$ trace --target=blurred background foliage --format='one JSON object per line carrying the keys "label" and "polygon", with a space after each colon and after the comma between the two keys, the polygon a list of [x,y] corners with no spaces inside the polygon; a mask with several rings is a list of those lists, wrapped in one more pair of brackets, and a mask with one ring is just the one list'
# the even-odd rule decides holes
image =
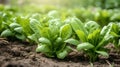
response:
{"label": "blurred background foliage", "polygon": [[[109,23],[110,22],[120,22],[120,0],[0,0],[0,3],[3,4],[8,5],[7,9],[11,10],[11,9],[18,12],[17,14],[23,15],[26,16],[26,15],[29,16],[35,13],[37,13],[43,16],[47,14],[52,13],[56,15],[60,15],[61,17],[65,19],[67,17],[75,16],[81,20],[81,21],[86,22],[92,20],[97,22],[102,26],[103,26]],[[0,5],[0,9],[2,8]],[[11,8],[8,8],[9,7]],[[55,10],[57,11],[54,11]]]}
{"label": "blurred background foliage", "polygon": [[78,7],[92,7],[90,6],[95,7],[100,7],[104,9],[108,9],[119,8],[120,6],[120,0],[0,0],[0,3],[8,4],[11,5],[9,4],[14,5],[26,5],[30,4],[43,5],[51,5],[61,7],[71,7],[69,8]]}

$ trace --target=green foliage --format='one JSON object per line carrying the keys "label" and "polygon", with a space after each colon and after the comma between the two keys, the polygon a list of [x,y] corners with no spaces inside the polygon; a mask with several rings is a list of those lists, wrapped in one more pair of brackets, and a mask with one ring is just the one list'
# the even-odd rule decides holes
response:
{"label": "green foliage", "polygon": [[8,28],[4,30],[1,34],[2,37],[10,37],[14,39],[15,36],[16,38],[22,40],[23,42],[26,38],[24,34],[23,33],[23,28],[17,23],[11,23],[8,27]]}
{"label": "green foliage", "polygon": [[38,42],[39,37],[40,39],[40,34],[41,30],[40,32],[41,26],[41,24],[39,23],[40,22],[35,19],[31,19],[30,21],[30,25],[29,25],[31,29],[34,33],[34,34],[28,36],[28,38],[36,42],[37,44]]}
{"label": "green foliage", "polygon": [[37,20],[33,19],[31,19],[30,24],[31,28],[34,32],[34,34],[32,35],[36,35],[32,37],[34,38],[30,38],[32,39],[38,43],[38,47],[36,49],[37,52],[41,52],[45,54],[46,56],[51,57],[57,57],[61,59],[63,59],[67,56],[71,49],[69,46],[68,47],[64,41],[70,37],[71,37],[72,33],[72,30],[70,25],[68,24],[63,25],[60,20],[54,20],[56,19],[52,20],[49,20],[48,24],[49,22],[49,25],[47,26],[42,25],[41,26],[42,22],[38,22]]}
{"label": "green foliage", "polygon": [[[110,23],[108,26],[103,27],[103,29],[100,29],[99,25],[96,23],[91,21],[89,22],[88,22],[81,26],[83,27],[81,28],[79,29],[75,28],[77,27],[72,25],[74,24],[71,24],[73,29],[76,33],[79,38],[79,40],[82,42],[80,44],[76,45],[76,43],[72,43],[68,41],[67,42],[71,44],[74,44],[78,47],[76,49],[79,51],[83,50],[89,57],[91,62],[93,62],[98,58],[98,54],[99,55],[107,56],[108,58],[108,54],[106,50],[108,49],[104,48],[107,44],[108,42],[109,44],[109,41],[114,37],[110,36],[112,37],[108,37],[112,26],[111,25]],[[83,30],[82,28],[83,28],[85,29]],[[78,22],[73,22],[76,23]],[[86,34],[87,31],[87,36]],[[74,39],[73,42],[75,41]]]}
{"label": "green foliage", "polygon": [[[12,21],[13,16],[14,18],[13,13],[14,12],[7,10],[3,10],[5,9],[1,10],[0,11],[0,34],[6,27],[7,29],[7,27]],[[4,7],[3,6],[3,8],[4,8]]]}
{"label": "green foliage", "polygon": [[30,18],[26,17],[19,16],[15,18],[14,22],[19,23],[17,24],[21,24],[20,25],[23,29],[23,34],[24,32],[25,36],[28,36],[32,34],[33,33],[29,25],[30,20],[28,19]]}
{"label": "green foliage", "polygon": [[60,37],[64,40],[68,39],[71,35],[72,34],[72,30],[70,25],[68,24],[66,24],[60,28]]}
{"label": "green foliage", "polygon": [[112,29],[110,33],[114,38],[113,43],[118,52],[120,52],[120,23],[111,23],[112,25]]}
{"label": "green foliage", "polygon": [[[51,8],[47,7],[43,9],[44,8],[40,8],[41,10],[36,9],[38,8],[33,8],[38,10],[33,10],[29,12],[31,9],[30,7],[27,7],[27,9],[23,8],[23,10],[19,12],[18,10],[17,12],[17,8],[7,7],[2,6],[4,5],[0,5],[0,37],[4,37],[14,39],[14,40],[18,39],[22,41],[29,41],[30,43],[37,44],[36,52],[41,52],[47,56],[50,57],[56,57],[60,59],[64,59],[71,51],[72,50],[76,49],[72,46],[70,45],[74,45],[78,51],[83,51],[92,63],[93,62],[101,55],[107,57],[109,56],[107,48],[104,47],[107,46],[108,43],[113,43],[116,49],[116,50],[120,51],[120,14],[119,9],[115,9],[111,10],[109,9],[93,8],[87,8],[89,9],[82,8],[78,8],[68,9],[70,10],[63,8],[63,9]],[[93,0],[89,0],[91,4]],[[107,8],[104,6],[106,1],[102,7]],[[25,9],[25,13],[24,11]],[[84,24],[83,22],[84,20]]]}

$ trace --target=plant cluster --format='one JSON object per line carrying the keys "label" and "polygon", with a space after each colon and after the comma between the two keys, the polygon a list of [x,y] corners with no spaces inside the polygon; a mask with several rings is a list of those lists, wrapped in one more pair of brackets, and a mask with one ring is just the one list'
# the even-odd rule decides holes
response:
{"label": "plant cluster", "polygon": [[[35,43],[38,45],[36,49],[36,52],[41,52],[47,56],[50,57],[56,57],[60,59],[64,59],[69,53],[75,49],[79,52],[80,51],[84,53],[89,59],[92,62],[94,62],[99,56],[100,55],[107,57],[109,57],[109,52],[108,48],[104,47],[106,46],[110,43],[113,43],[117,51],[120,52],[120,23],[115,19],[119,19],[118,16],[111,16],[108,12],[110,11],[102,10],[98,11],[98,14],[95,14],[95,16],[86,12],[87,13],[86,15],[92,15],[96,20],[100,20],[101,21],[108,18],[109,17],[113,17],[111,18],[115,20],[112,22],[108,22],[111,20],[105,20],[107,24],[98,23],[99,22],[86,20],[86,22],[84,22],[79,19],[73,15],[76,13],[66,12],[61,12],[54,10],[55,11],[51,11],[45,14],[40,14],[38,13],[30,15],[32,14],[30,14],[26,16],[19,16],[22,14],[17,14],[17,12],[15,12],[15,9],[5,8],[2,7],[4,6],[0,6],[0,37],[4,37],[12,39],[18,39],[22,41],[28,41],[31,43]],[[85,16],[85,13],[79,15],[83,16],[83,15]],[[15,13],[15,15],[12,14]],[[103,25],[101,26],[100,24],[101,24]],[[90,19],[89,16],[88,18]],[[72,47],[74,46],[75,48]]]}

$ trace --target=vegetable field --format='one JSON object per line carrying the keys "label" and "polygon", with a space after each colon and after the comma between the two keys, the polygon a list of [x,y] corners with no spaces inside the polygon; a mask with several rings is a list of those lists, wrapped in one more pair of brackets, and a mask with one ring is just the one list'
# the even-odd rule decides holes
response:
{"label": "vegetable field", "polygon": [[[50,5],[52,6],[46,5],[40,5],[42,6],[34,5],[26,5],[23,3],[15,6],[5,5],[0,4],[0,67],[120,67],[120,9],[118,8],[120,4],[116,1],[111,3],[117,3],[117,5],[115,6],[110,6],[109,2],[105,2],[101,0],[101,2],[99,2],[99,6],[95,4],[93,6],[89,7],[84,6],[84,2],[82,7],[80,4],[77,8],[75,4],[74,7],[69,7],[70,3],[67,7],[61,7]],[[104,5],[102,3],[108,4],[103,6]],[[93,1],[95,0],[91,0],[91,4]],[[25,2],[29,3],[29,0]],[[68,1],[66,0],[66,4]],[[82,0],[80,1],[83,2]]]}

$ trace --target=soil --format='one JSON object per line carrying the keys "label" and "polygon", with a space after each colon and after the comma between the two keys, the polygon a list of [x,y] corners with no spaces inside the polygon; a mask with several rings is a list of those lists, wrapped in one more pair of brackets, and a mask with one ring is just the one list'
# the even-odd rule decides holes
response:
{"label": "soil", "polygon": [[[63,60],[58,59],[54,58],[49,58],[45,56],[41,53],[36,53],[35,51],[36,45],[28,45],[30,44],[26,42],[22,43],[24,42],[14,41],[16,42],[12,41],[8,41],[7,39],[1,38],[0,39],[0,67],[90,67],[93,65],[90,65],[89,60],[84,57],[79,55],[74,52],[73,52]],[[120,54],[117,53],[113,51],[114,52],[110,52],[110,58],[105,59],[103,58],[102,58],[97,61],[93,63],[94,67],[110,67],[110,65],[113,65],[115,67],[120,67]]]}

